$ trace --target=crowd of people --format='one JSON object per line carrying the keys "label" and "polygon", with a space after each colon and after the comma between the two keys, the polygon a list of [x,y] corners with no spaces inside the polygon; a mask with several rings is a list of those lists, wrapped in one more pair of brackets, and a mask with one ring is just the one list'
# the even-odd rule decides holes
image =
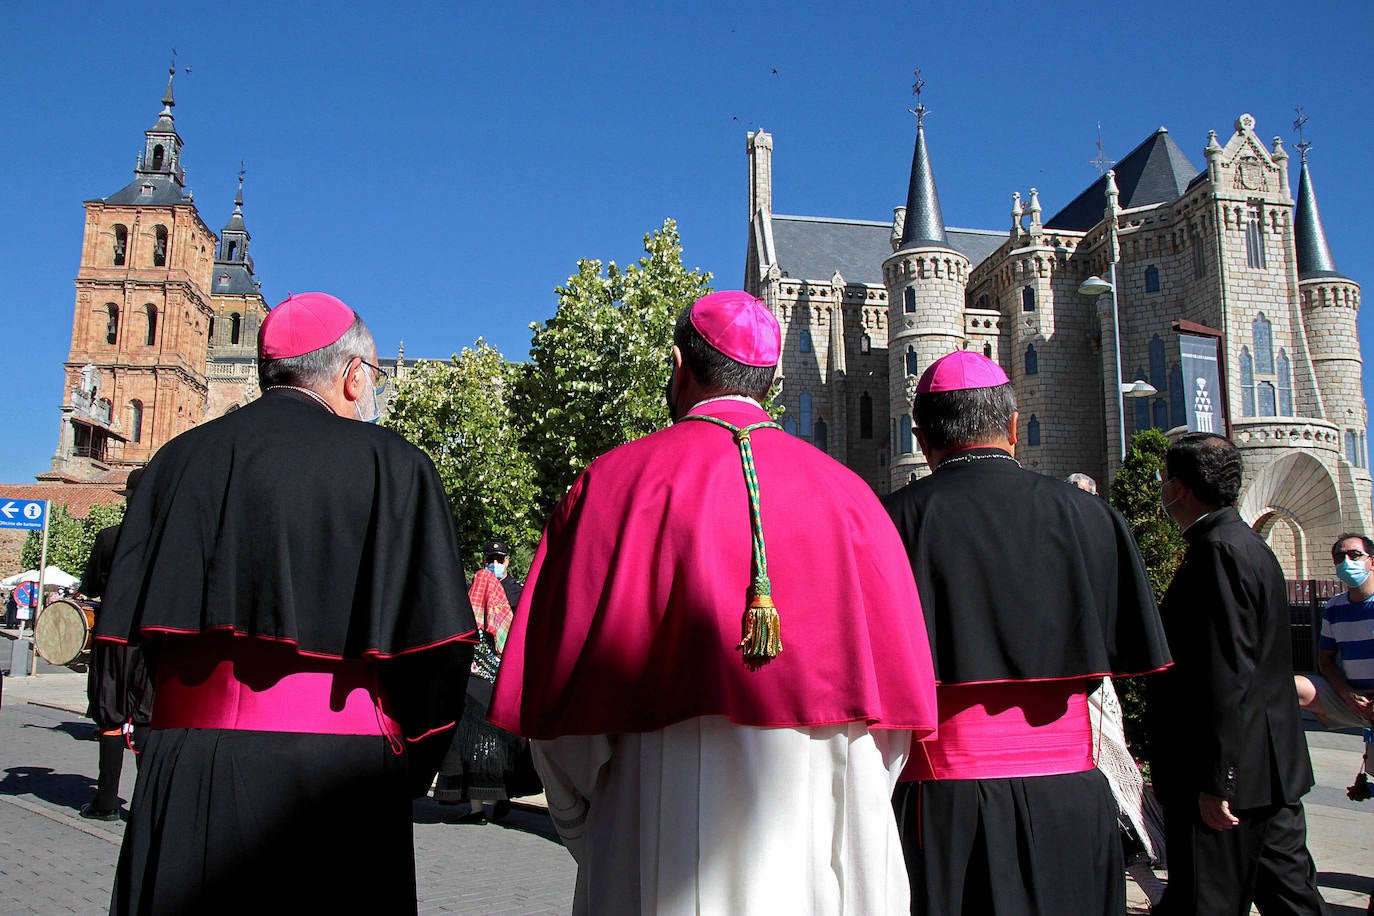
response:
{"label": "crowd of people", "polygon": [[[1334,723],[1369,722],[1374,681],[1374,543],[1345,534],[1332,551],[1350,593],[1323,625],[1321,681],[1293,681],[1283,575],[1271,552],[1235,511],[1242,462],[1225,437],[1188,433],[1168,449],[1161,507],[1183,530],[1188,552],[1160,607],[1126,521],[1082,479],[1052,480],[1017,463],[1017,401],[1004,370],[980,354],[960,350],[931,363],[914,390],[914,434],[932,472],[880,500],[858,476],[776,424],[763,406],[777,377],[782,340],[770,309],[745,292],[717,292],[684,309],[674,331],[665,429],[607,452],[583,471],[550,517],[523,584],[512,572],[508,545],[491,541],[467,582],[446,498],[430,459],[395,433],[375,425],[386,377],[365,324],[344,302],[322,293],[295,294],[270,312],[258,335],[261,399],[171,440],[147,466],[94,571],[102,594],[90,702],[101,733],[100,787],[85,817],[118,811],[106,777],[126,723],[137,724],[142,753],[112,895],[112,913],[321,909],[415,911],[411,799],[430,791],[468,824],[503,818],[513,797],[543,788],[554,824],[577,864],[574,913],[1119,914],[1126,910],[1122,823],[1140,847],[1153,849],[1110,678],[1148,676],[1155,727],[1154,787],[1163,805],[1170,880],[1158,913],[1322,913],[1300,800],[1312,783],[1298,702]],[[131,651],[151,675],[131,687]],[[145,684],[156,684],[150,714],[139,706]],[[1103,761],[1117,745],[1121,779]],[[359,880],[332,879],[354,861]]]}

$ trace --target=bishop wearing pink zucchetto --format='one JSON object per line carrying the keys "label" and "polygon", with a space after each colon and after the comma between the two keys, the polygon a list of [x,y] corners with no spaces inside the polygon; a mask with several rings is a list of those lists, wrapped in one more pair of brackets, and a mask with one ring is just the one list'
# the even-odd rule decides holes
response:
{"label": "bishop wearing pink zucchetto", "polygon": [[917,439],[933,473],[884,498],[907,549],[932,643],[939,705],[938,732],[909,763],[894,797],[911,876],[912,913],[924,916],[1025,916],[1029,914],[1117,914],[1125,912],[1124,862],[1116,825],[1117,804],[1095,760],[1087,696],[1105,676],[1152,672],[1171,662],[1146,572],[1125,521],[1107,502],[1059,480],[1021,467],[1015,459],[1018,417],[1014,392],[1002,367],[978,353],[958,350],[933,362],[919,380],[913,403]]}
{"label": "bishop wearing pink zucchetto", "polygon": [[934,693],[927,640],[916,590],[896,532],[869,487],[839,463],[781,429],[761,406],[776,377],[781,342],[778,322],[763,303],[744,292],[718,292],[699,299],[678,318],[667,397],[674,425],[598,457],[576,481],[548,522],[511,629],[490,715],[494,723],[530,738],[554,821],[578,865],[574,913],[906,914],[909,890],[889,797],[916,739],[929,735],[934,723]]}

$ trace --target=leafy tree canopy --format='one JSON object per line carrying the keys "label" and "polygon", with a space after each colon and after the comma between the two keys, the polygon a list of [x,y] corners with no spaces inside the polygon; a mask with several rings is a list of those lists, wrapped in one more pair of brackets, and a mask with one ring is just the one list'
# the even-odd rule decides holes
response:
{"label": "leafy tree canopy", "polygon": [[[120,523],[124,513],[124,503],[94,505],[84,519],[73,518],[65,504],[49,504],[49,536],[47,565],[55,565],[76,578],[82,575],[97,533],[108,526]],[[24,569],[37,569],[40,563],[42,544],[42,531],[31,531],[27,537],[21,550],[20,559]]]}
{"label": "leafy tree canopy", "polygon": [[664,387],[668,380],[673,327],[680,311],[710,291],[710,273],[683,268],[681,243],[675,221],[668,218],[659,229],[644,237],[645,256],[626,269],[591,259],[578,260],[577,271],[557,291],[558,307],[552,319],[534,325],[529,363],[524,366],[517,387],[518,415],[523,426],[524,442],[535,467],[536,499],[540,519],[545,518],[576,477],[593,458],[621,444],[662,428],[667,421]]}

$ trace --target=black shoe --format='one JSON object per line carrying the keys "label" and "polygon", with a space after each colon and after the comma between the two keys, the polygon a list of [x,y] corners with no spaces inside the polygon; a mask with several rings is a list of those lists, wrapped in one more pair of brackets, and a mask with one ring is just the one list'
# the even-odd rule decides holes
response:
{"label": "black shoe", "polygon": [[487,818],[484,811],[478,810],[452,820],[449,822],[455,824],[471,824],[482,825],[487,823]]}
{"label": "black shoe", "polygon": [[489,816],[489,820],[494,821],[499,821],[506,817],[511,811],[511,805],[509,801],[505,800],[500,800],[493,804]]}
{"label": "black shoe", "polygon": [[110,822],[119,820],[119,809],[105,810],[95,809],[92,804],[86,804],[80,809],[79,814],[82,818]]}

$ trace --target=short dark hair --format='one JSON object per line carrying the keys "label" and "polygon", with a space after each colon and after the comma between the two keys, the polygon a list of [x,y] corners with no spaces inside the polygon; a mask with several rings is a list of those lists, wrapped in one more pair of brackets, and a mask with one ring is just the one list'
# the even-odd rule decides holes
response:
{"label": "short dark hair", "polygon": [[355,358],[368,359],[374,347],[371,335],[361,318],[355,316],[354,321],[338,340],[331,344],[295,357],[259,360],[258,369],[260,388],[265,391],[269,387],[283,385],[315,389],[328,387],[336,375],[342,372],[349,361]]}
{"label": "short dark hair", "polygon": [[679,314],[674,332],[674,344],[681,351],[684,362],[698,381],[706,390],[719,395],[745,395],[761,402],[766,399],[772,387],[776,372],[776,365],[762,367],[750,366],[733,360],[710,345],[689,321],[690,306]]}
{"label": "short dark hair", "polygon": [[1352,533],[1347,532],[1340,534],[1331,547],[1331,552],[1333,560],[1338,559],[1337,551],[1341,543],[1350,539],[1357,539],[1361,541],[1366,554],[1374,555],[1374,541],[1362,534]]}
{"label": "short dark hair", "polygon": [[1198,500],[1209,506],[1221,507],[1234,505],[1242,483],[1242,461],[1239,448],[1228,438],[1213,433],[1188,433],[1171,445],[1166,454],[1166,469],[1169,477],[1177,479],[1190,489]]}
{"label": "short dark hair", "polygon": [[1017,411],[1016,397],[1010,383],[1000,386],[939,392],[918,393],[913,400],[913,412],[915,423],[928,447],[936,449],[959,448],[1007,436],[1012,415]]}

